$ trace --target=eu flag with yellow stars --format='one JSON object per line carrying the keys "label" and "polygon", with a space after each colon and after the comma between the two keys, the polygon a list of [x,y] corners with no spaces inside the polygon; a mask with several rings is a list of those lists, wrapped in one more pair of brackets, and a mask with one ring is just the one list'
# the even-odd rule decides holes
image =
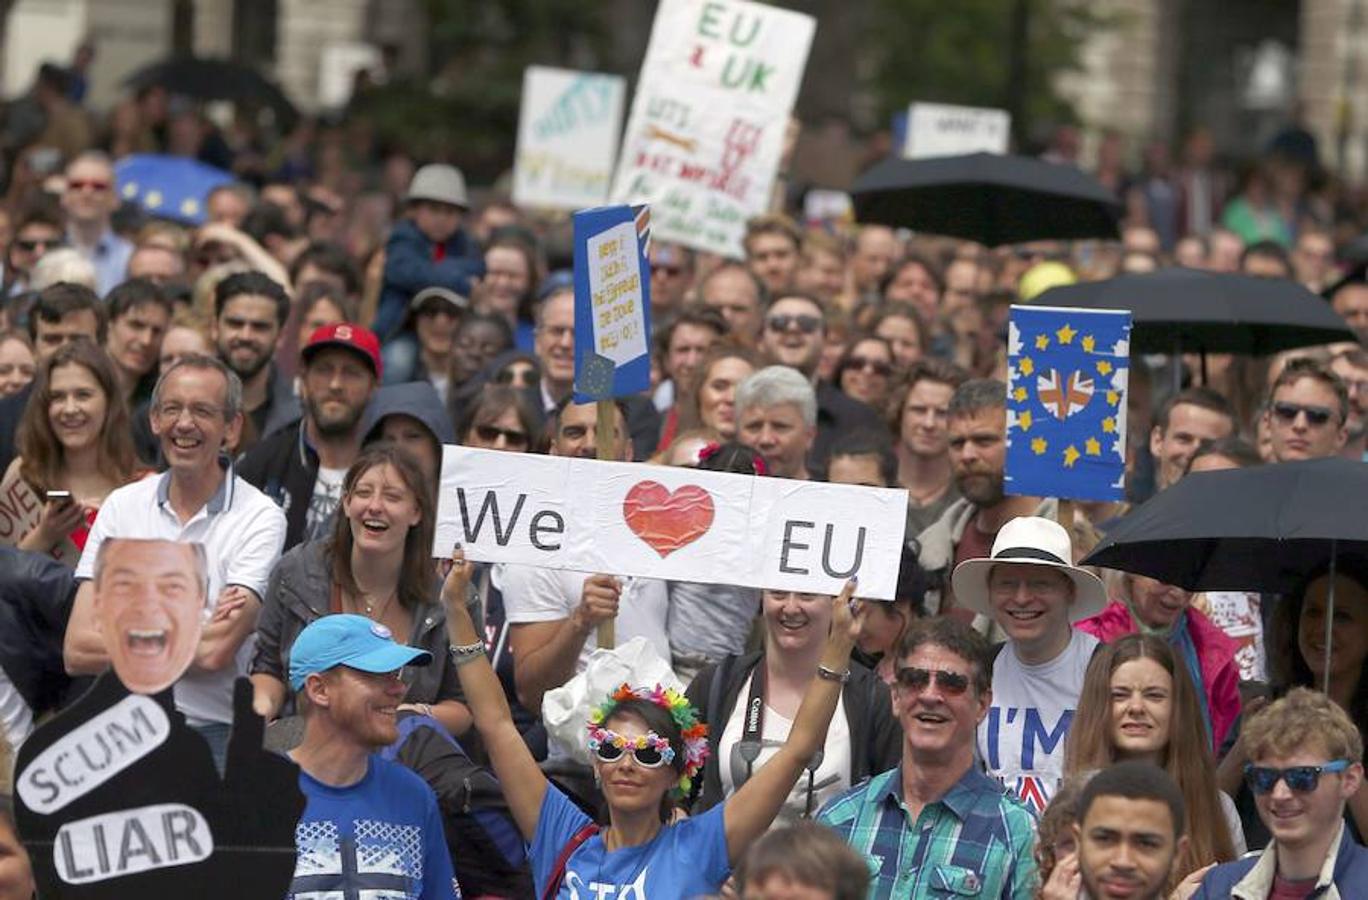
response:
{"label": "eu flag with yellow stars", "polygon": [[1010,495],[1051,496],[1063,499],[1112,501],[1124,499],[1127,394],[1131,316],[1129,312],[1033,306],[1011,306],[1009,325],[1005,491]]}

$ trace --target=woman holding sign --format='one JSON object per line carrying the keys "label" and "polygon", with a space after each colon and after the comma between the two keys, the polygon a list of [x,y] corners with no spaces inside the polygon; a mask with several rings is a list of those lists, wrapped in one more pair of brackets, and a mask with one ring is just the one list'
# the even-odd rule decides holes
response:
{"label": "woman holding sign", "polygon": [[539,897],[609,896],[686,897],[716,893],[748,846],[767,829],[813,754],[819,750],[848,675],[856,610],[851,607],[852,581],[835,601],[828,600],[831,626],[822,647],[820,677],[813,680],[795,717],[788,741],[731,799],[704,814],[674,824],[670,820],[675,801],[687,795],[707,755],[706,728],[688,701],[671,689],[624,685],[596,709],[587,725],[586,738],[608,809],[606,824],[596,824],[545,778],[515,727],[501,687],[485,656],[483,644],[464,602],[471,569],[458,545],[443,593],[453,658],[475,720],[518,827],[531,846],[534,879]]}
{"label": "woman holding sign", "polygon": [[74,568],[94,514],[111,491],[135,479],[136,463],[128,411],[113,364],[100,348],[90,341],[77,341],[64,345],[39,365],[32,396],[20,423],[16,441],[18,454],[0,482],[0,493],[7,501],[0,509],[0,540],[24,550],[47,554]]}

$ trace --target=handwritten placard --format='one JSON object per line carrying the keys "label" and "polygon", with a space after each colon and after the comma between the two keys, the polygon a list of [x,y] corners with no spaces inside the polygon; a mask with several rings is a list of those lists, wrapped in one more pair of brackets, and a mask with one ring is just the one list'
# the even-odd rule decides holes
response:
{"label": "handwritten placard", "polygon": [[557,569],[834,594],[851,575],[859,576],[859,595],[877,600],[894,597],[906,521],[906,491],[808,482],[671,467],[522,454],[447,446],[444,452],[434,554],[444,557],[458,540],[473,560],[518,563]]}
{"label": "handwritten placard", "polygon": [[998,154],[1006,154],[1009,144],[1012,118],[1005,110],[916,102],[909,107],[903,157],[916,159],[984,152]]}
{"label": "handwritten placard", "polygon": [[650,389],[649,243],[650,209],[621,206],[585,210],[574,214],[575,258],[575,398],[578,403],[624,396]]}
{"label": "handwritten placard", "polygon": [[766,210],[782,152],[785,130],[800,85],[816,24],[811,16],[744,0],[662,0],[658,8],[627,127],[611,197],[617,203],[649,204],[654,209],[656,234],[662,239],[733,257],[741,256],[745,221]]}
{"label": "handwritten placard", "polygon": [[553,209],[576,209],[606,203],[621,131],[626,89],[625,80],[619,76],[535,66],[524,72],[513,183],[513,199],[517,205]]}

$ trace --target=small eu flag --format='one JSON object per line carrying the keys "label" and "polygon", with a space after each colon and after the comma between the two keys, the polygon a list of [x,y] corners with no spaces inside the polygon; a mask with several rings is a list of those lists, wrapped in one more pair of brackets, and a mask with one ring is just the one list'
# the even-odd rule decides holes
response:
{"label": "small eu flag", "polygon": [[1130,312],[1014,305],[1010,310],[1005,489],[1008,494],[1084,500],[1120,500],[1124,497],[1127,391],[1131,321]]}

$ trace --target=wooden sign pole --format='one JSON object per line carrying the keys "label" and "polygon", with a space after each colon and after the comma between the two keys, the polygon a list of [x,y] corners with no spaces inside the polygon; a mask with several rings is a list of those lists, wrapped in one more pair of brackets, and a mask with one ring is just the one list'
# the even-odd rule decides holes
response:
{"label": "wooden sign pole", "polygon": [[[606,461],[615,461],[614,449],[616,426],[616,406],[612,399],[596,401],[596,410],[597,416],[595,433],[596,459]],[[597,647],[610,649],[615,647],[615,620],[609,619],[597,625]]]}

